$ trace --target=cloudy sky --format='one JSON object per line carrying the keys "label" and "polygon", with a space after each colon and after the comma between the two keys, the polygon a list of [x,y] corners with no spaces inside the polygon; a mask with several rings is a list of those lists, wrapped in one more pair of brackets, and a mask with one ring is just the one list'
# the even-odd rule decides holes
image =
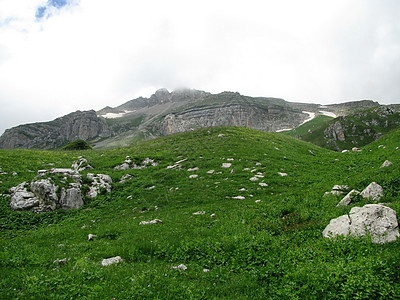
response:
{"label": "cloudy sky", "polygon": [[400,0],[249,0],[245,1],[223,0],[182,1],[178,0],[112,0],[0,0],[0,134],[7,128],[25,123],[50,120],[76,110],[100,109],[107,105],[116,106],[139,96],[147,97],[162,87],[172,90],[183,87],[199,89],[215,93],[226,91],[237,91],[244,95],[280,97],[290,101],[314,102],[323,104],[371,98],[382,103],[400,103]]}

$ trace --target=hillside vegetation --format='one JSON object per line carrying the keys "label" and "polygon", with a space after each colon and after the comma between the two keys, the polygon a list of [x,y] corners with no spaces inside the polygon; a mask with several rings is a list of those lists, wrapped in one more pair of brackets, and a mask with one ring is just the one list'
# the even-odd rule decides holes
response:
{"label": "hillside vegetation", "polygon": [[355,147],[361,147],[369,144],[381,137],[385,134],[396,128],[400,125],[400,113],[386,106],[377,106],[372,108],[355,110],[348,114],[334,119],[324,116],[320,116],[290,131],[283,133],[301,139],[310,142],[322,147],[338,151]]}
{"label": "hillside vegetation", "polygon": [[[93,199],[85,199],[85,205],[77,210],[51,212],[39,214],[11,211],[7,195],[0,197],[0,299],[7,299],[217,299],[392,299],[400,296],[400,241],[384,244],[374,244],[367,238],[341,238],[330,240],[322,237],[322,231],[331,219],[349,212],[352,207],[368,203],[365,199],[346,207],[336,208],[340,196],[322,196],[336,184],[345,184],[360,191],[374,180],[384,188],[385,196],[381,201],[400,213],[400,130],[393,131],[358,152],[338,153],[285,135],[235,127],[216,127],[163,137],[126,148],[108,150],[62,151],[0,150],[0,194],[7,194],[10,188],[24,181],[31,181],[40,169],[67,168],[82,154],[94,168],[91,172],[111,175],[114,189]],[[159,165],[141,169],[113,170],[124,161],[127,155],[138,164],[146,158],[154,159]],[[102,259],[120,256],[124,262],[105,267],[101,265]],[[140,226],[140,222],[156,219],[163,222]],[[127,174],[134,175],[132,179],[120,183],[121,177]],[[393,163],[389,168],[379,168],[386,159]],[[92,241],[88,241],[88,234],[97,235]],[[53,263],[64,258],[66,263]],[[188,269],[175,268],[182,264]]]}

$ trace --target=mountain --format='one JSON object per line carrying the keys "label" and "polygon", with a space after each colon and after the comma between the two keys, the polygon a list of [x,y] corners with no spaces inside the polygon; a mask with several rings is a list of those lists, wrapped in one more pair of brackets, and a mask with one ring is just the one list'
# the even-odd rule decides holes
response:
{"label": "mountain", "polygon": [[96,112],[92,110],[90,111],[78,111],[56,119],[50,122],[37,123],[22,125],[6,130],[0,138],[0,148],[5,149],[21,148],[32,149],[53,149],[58,148],[71,141],[78,139],[88,140],[89,139],[107,134],[107,126],[103,120],[97,117]]}
{"label": "mountain", "polygon": [[191,89],[180,89],[170,92],[165,89],[160,89],[148,98],[140,97],[113,108],[108,106],[98,111],[76,112],[50,122],[21,125],[7,130],[0,138],[0,148],[7,149],[18,148],[41,149],[56,149],[76,139],[87,140],[95,148],[112,148],[124,146],[143,140],[205,127],[226,126],[238,126],[270,132],[292,129],[303,123],[311,115],[326,114],[345,115],[362,107],[372,107],[380,104],[369,100],[358,101],[341,104],[322,106],[318,104],[292,103],[278,98],[256,97],[245,96],[235,92],[225,92],[217,94]]}

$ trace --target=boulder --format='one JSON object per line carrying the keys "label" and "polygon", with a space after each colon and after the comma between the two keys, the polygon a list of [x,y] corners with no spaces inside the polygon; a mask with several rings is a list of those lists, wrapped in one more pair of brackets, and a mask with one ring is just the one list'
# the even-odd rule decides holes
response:
{"label": "boulder", "polygon": [[51,183],[49,179],[41,179],[43,180],[36,181],[31,183],[30,186],[31,190],[35,196],[39,201],[39,211],[52,211],[56,209],[58,201],[58,197],[56,192],[58,188],[58,187]]}
{"label": "boulder", "polygon": [[35,198],[35,196],[32,192],[28,192],[26,186],[27,188],[27,184],[28,183],[24,182],[17,186],[10,189],[11,196],[10,203],[11,208],[15,211],[31,210],[33,208],[39,206],[39,199]]}
{"label": "boulder", "polygon": [[79,208],[84,205],[83,198],[81,191],[81,189],[77,187],[71,187],[73,188],[66,189],[62,188],[60,197],[59,204],[61,208],[66,210],[75,209]]}
{"label": "boulder", "polygon": [[373,243],[385,243],[395,241],[400,236],[398,226],[396,211],[388,207],[378,204],[368,204],[362,207],[356,207],[352,208],[349,214],[331,220],[330,223],[323,232],[323,236],[329,238],[340,235],[347,236],[363,236],[370,235]]}
{"label": "boulder", "polygon": [[375,182],[373,182],[369,185],[360,193],[362,197],[370,199],[374,201],[379,201],[383,196],[383,189],[380,185]]}

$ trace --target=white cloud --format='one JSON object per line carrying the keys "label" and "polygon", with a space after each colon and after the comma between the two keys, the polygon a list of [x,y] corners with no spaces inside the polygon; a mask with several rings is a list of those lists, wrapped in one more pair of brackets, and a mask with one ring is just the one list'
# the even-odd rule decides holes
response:
{"label": "white cloud", "polygon": [[[291,101],[310,101],[322,103],[369,98],[383,102],[400,102],[400,90],[398,83],[400,72],[400,2],[393,0],[322,1],[318,0],[248,1],[204,1],[193,3],[176,0],[169,1],[153,0],[139,2],[124,0],[107,1],[101,0],[77,0],[59,9],[50,8],[48,0],[0,0],[0,103],[15,103],[6,111],[0,112],[0,131],[7,127],[34,120],[50,119],[78,109],[99,109],[107,105],[115,106],[138,96],[148,96],[159,87],[172,89],[184,86],[214,92],[230,90],[253,96],[268,96],[281,97]],[[49,7],[50,16],[37,21],[35,15],[39,6]],[[21,119],[11,118],[13,107],[17,108]]]}

